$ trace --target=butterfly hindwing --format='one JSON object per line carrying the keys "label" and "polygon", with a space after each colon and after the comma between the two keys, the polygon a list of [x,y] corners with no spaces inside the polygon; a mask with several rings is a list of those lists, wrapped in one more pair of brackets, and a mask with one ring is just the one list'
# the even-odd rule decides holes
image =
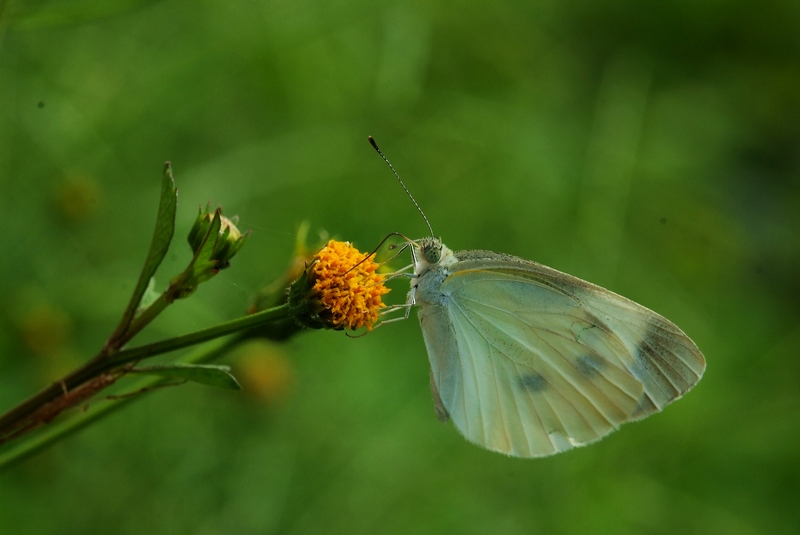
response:
{"label": "butterfly hindwing", "polygon": [[431,363],[434,392],[458,429],[470,440],[490,449],[517,456],[530,457],[548,455],[597,440],[627,421],[647,416],[686,392],[701,376],[705,364],[697,347],[673,324],[649,310],[611,292],[532,262],[487,252],[463,252],[437,289],[442,296],[431,303],[421,303],[419,316]]}

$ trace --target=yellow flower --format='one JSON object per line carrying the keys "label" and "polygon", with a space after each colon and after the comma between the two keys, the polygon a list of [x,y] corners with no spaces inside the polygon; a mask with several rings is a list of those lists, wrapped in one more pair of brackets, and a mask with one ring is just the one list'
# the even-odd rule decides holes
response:
{"label": "yellow flower", "polygon": [[332,324],[354,329],[364,326],[370,329],[377,320],[379,309],[385,306],[380,297],[390,291],[383,284],[384,276],[376,272],[378,265],[364,253],[361,253],[349,243],[331,240],[317,255],[311,267],[315,280],[313,290],[319,293],[319,300],[330,313]]}
{"label": "yellow flower", "polygon": [[371,330],[377,320],[380,309],[384,307],[381,297],[390,291],[384,284],[385,277],[377,272],[378,265],[368,254],[360,252],[348,242],[331,240],[315,256],[306,268],[303,275],[293,284],[289,298],[290,309],[296,320],[308,327],[357,330],[360,326]]}

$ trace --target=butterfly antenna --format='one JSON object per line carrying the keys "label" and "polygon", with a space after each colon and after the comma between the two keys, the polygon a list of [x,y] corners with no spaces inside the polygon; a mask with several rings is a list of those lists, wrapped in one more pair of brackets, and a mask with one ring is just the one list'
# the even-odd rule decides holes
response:
{"label": "butterfly antenna", "polygon": [[430,232],[431,237],[435,238],[435,236],[431,224],[419,205],[402,180],[399,175],[390,162],[380,149],[372,136],[368,136],[369,142],[386,163],[395,176],[406,193],[422,216]]}

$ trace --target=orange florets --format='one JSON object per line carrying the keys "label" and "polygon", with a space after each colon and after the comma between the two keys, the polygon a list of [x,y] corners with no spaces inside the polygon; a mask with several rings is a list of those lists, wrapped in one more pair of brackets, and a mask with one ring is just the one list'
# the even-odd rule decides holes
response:
{"label": "orange florets", "polygon": [[384,276],[376,272],[378,265],[364,253],[360,252],[348,242],[330,240],[323,249],[318,252],[309,268],[314,283],[313,290],[325,311],[326,320],[333,326],[354,330],[364,326],[371,329],[378,317],[379,310],[385,306],[381,299],[382,295],[386,294],[390,291],[384,284]]}

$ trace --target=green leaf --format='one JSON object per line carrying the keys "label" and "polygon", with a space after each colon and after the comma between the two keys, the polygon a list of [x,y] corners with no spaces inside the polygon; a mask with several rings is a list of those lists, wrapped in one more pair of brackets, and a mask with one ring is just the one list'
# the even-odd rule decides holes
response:
{"label": "green leaf", "polygon": [[152,305],[160,296],[162,294],[155,289],[155,278],[151,277],[149,281],[145,291],[140,301],[139,308],[140,311]]}
{"label": "green leaf", "polygon": [[219,233],[221,226],[221,215],[219,207],[215,212],[211,225],[195,257],[201,261],[209,261],[214,255],[219,237]]}
{"label": "green leaf", "polygon": [[174,232],[177,201],[177,191],[172,174],[170,162],[165,162],[161,187],[160,205],[157,216],[156,225],[148,254],[131,299],[112,338],[123,335],[128,328],[140,304],[152,277],[167,253]]}
{"label": "green leaf", "polygon": [[241,387],[235,378],[230,372],[230,367],[222,365],[200,364],[186,364],[176,363],[167,365],[158,365],[136,368],[130,372],[151,375],[155,375],[163,377],[181,379],[225,389],[236,390],[240,390]]}
{"label": "green leaf", "polygon": [[214,215],[210,225],[194,256],[190,265],[185,272],[190,278],[190,286],[196,286],[212,278],[219,270],[217,261],[212,259],[214,255],[220,235],[221,223],[221,216],[220,209],[217,209]]}

